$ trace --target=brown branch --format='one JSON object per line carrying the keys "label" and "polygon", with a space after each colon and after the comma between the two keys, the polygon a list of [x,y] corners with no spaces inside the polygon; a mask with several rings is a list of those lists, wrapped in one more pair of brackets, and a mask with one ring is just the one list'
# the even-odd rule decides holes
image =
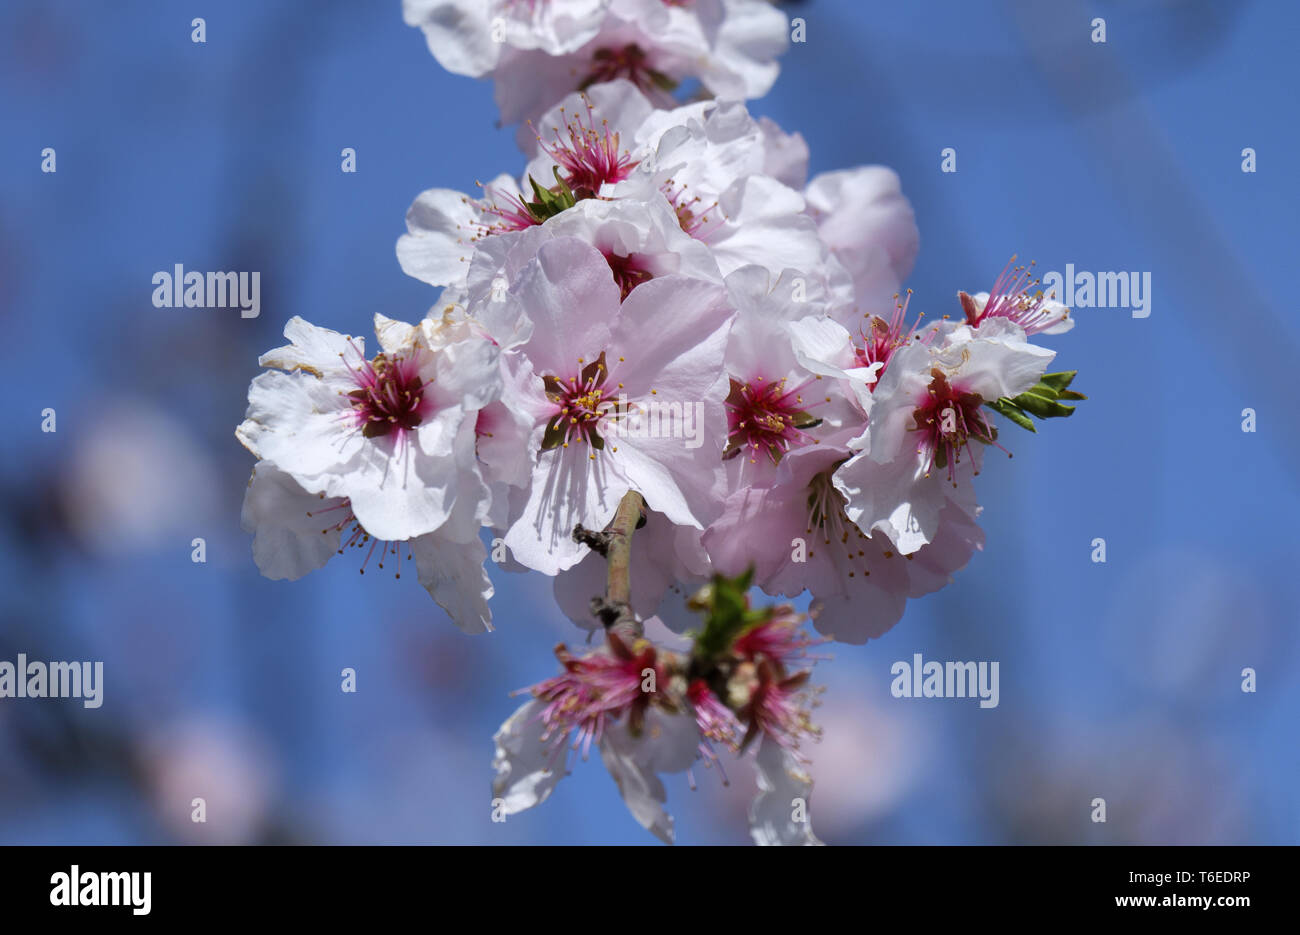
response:
{"label": "brown branch", "polygon": [[630,606],[630,566],[632,533],[642,524],[644,500],[637,491],[629,491],[620,502],[615,515],[609,526],[599,534],[578,526],[574,532],[575,539],[594,548],[606,557],[608,567],[605,595],[592,598],[592,611],[608,631],[615,632],[629,642],[644,635],[640,623],[636,620]]}

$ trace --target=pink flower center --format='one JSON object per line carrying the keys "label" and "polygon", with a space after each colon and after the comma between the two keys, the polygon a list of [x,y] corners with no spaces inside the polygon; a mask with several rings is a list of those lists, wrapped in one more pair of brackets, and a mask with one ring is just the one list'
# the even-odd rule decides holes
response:
{"label": "pink flower center", "polygon": [[646,266],[644,258],[636,253],[623,256],[610,252],[603,254],[609,266],[615,281],[620,290],[620,300],[625,300],[633,289],[637,286],[654,278],[652,273]]}
{"label": "pink flower center", "polygon": [[[873,390],[895,352],[915,338],[921,315],[908,326],[906,319],[912,293],[911,288],[901,303],[895,294],[895,310],[888,320],[876,315],[866,315],[867,322],[860,331],[859,339],[854,348],[857,365],[864,367],[880,362],[876,383],[870,384]],[[934,336],[932,332],[918,340],[928,342]]]}
{"label": "pink flower center", "polygon": [[764,659],[752,671],[754,681],[748,703],[739,712],[740,719],[750,724],[742,747],[747,746],[759,732],[769,737],[802,762],[807,762],[807,757],[799,752],[800,741],[805,737],[820,739],[821,731],[811,722],[811,709],[814,705],[816,692],[807,688],[810,672],[804,671],[785,677],[778,666]]}
{"label": "pink flower center", "polygon": [[[688,687],[687,695],[692,707],[696,722],[705,741],[715,741],[734,751],[738,746],[741,733],[740,724],[734,713],[716,696],[703,679],[695,678]],[[709,752],[706,747],[706,759]]]}
{"label": "pink flower center", "polygon": [[548,422],[542,444],[543,451],[558,447],[567,448],[572,441],[584,442],[597,450],[604,450],[604,440],[598,431],[601,420],[615,404],[612,396],[604,387],[608,373],[603,350],[597,360],[583,366],[580,373],[564,379],[549,374],[542,377],[545,393],[557,409]]}
{"label": "pink flower center", "polygon": [[638,730],[654,694],[642,690],[646,668],[655,672],[656,685],[663,674],[656,660],[656,649],[646,642],[633,650],[612,634],[608,636],[609,652],[597,652],[584,657],[573,657],[562,644],[555,651],[565,671],[532,687],[530,692],[545,705],[539,715],[544,724],[542,742],[556,741],[559,746],[570,737],[574,737],[572,749],[581,749],[585,759],[592,743],[599,743],[607,722],[628,713],[632,729]]}
{"label": "pink flower center", "polygon": [[802,617],[791,610],[774,615],[773,619],[757,624],[735,640],[732,647],[734,652],[743,658],[753,660],[765,657],[783,666],[802,663],[810,663],[818,658],[807,653],[807,648],[827,642],[829,638],[812,638],[801,629]]}
{"label": "pink flower center", "polygon": [[[806,535],[820,538],[822,546],[829,550],[838,550],[838,561],[835,555],[829,556],[841,570],[847,568],[848,578],[855,578],[859,573],[864,577],[871,576],[865,550],[874,547],[872,541],[847,515],[845,498],[833,484],[833,474],[844,461],[840,460],[810,480],[807,492],[808,515]],[[888,559],[894,557],[895,553],[886,547],[881,554]],[[811,560],[815,555],[814,542],[810,540],[808,556]]]}
{"label": "pink flower center", "polygon": [[579,86],[579,90],[585,90],[592,85],[622,78],[630,81],[643,91],[671,91],[677,83],[650,65],[645,52],[639,45],[633,43],[620,48],[600,48],[593,53],[589,73]]}
{"label": "pink flower center", "polygon": [[372,439],[394,433],[399,437],[420,425],[432,407],[423,393],[427,385],[420,376],[418,362],[414,357],[379,353],[370,361],[362,359],[357,367],[348,367],[358,388],[348,393],[354,417],[364,436]]}
{"label": "pink flower center", "polygon": [[775,465],[791,447],[813,442],[804,430],[815,427],[821,420],[811,416],[804,410],[805,402],[800,393],[811,381],[787,389],[787,380],[766,381],[760,377],[751,382],[742,384],[732,378],[730,392],[726,402],[729,425],[728,445],[722,456],[724,460],[734,457],[747,447],[751,462],[756,462],[759,454],[765,454]]}
{"label": "pink flower center", "polygon": [[978,394],[964,391],[951,385],[942,371],[936,368],[931,371],[932,379],[925,397],[913,412],[913,430],[920,433],[916,451],[926,458],[926,477],[936,467],[947,470],[949,480],[956,487],[956,468],[964,452],[973,457],[970,440],[996,445],[997,430],[983,412],[983,398]]}
{"label": "pink flower center", "polygon": [[576,114],[567,120],[563,137],[559,128],[554,128],[554,142],[548,144],[538,135],[538,144],[558,165],[567,183],[578,200],[597,196],[604,184],[613,184],[628,178],[639,163],[625,150],[619,153],[619,134],[610,130],[607,121],[602,120],[598,130],[589,100],[586,105],[586,115]]}
{"label": "pink flower center", "polygon": [[971,296],[963,292],[959,296],[968,324],[975,328],[984,320],[991,317],[1006,318],[1021,326],[1028,336],[1051,327],[1065,320],[1070,312],[1046,308],[1045,304],[1048,298],[1054,299],[1056,295],[1046,296],[1040,290],[1031,295],[1030,290],[1041,284],[1040,280],[1031,278],[1030,269],[1023,266],[1011,267],[1017,257],[1013,256],[990,290],[989,298],[981,311]]}

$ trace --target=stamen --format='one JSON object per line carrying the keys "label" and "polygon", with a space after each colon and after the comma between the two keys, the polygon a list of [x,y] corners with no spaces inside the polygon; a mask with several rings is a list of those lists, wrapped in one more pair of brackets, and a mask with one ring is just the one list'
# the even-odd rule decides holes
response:
{"label": "stamen", "polygon": [[996,280],[982,309],[976,300],[964,292],[958,294],[968,324],[975,328],[984,320],[991,317],[1006,318],[1021,326],[1029,336],[1057,325],[1069,317],[1069,309],[1060,310],[1061,306],[1049,307],[1046,303],[1056,295],[1046,296],[1039,290],[1030,295],[1030,290],[1041,284],[1041,280],[1031,278],[1033,262],[1028,267],[1011,265],[1017,260],[1014,255]]}

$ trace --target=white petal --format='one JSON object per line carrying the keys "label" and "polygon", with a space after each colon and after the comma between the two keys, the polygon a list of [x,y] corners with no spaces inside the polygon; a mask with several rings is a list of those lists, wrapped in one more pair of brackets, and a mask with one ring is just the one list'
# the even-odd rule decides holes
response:
{"label": "white petal", "polygon": [[888,308],[892,296],[912,269],[919,247],[919,236],[912,207],[902,193],[897,173],[882,166],[867,166],[821,174],[812,179],[806,191],[810,213],[817,221],[822,237],[851,273],[858,301],[868,308]]}
{"label": "white petal", "polygon": [[[813,832],[808,812],[812,783],[811,779],[790,754],[777,744],[765,737],[756,756],[757,780],[760,791],[751,807],[749,816],[751,836],[756,844],[762,846],[821,845]],[[795,820],[796,811],[801,805],[804,821]]]}
{"label": "white petal", "polygon": [[775,60],[787,49],[789,38],[789,24],[786,14],[769,3],[729,0],[716,40],[713,52],[702,71],[701,80],[719,98],[746,99],[761,97],[769,91],[780,70]]}
{"label": "white petal", "polygon": [[936,469],[928,478],[924,476],[924,466],[918,457],[904,454],[882,465],[864,452],[846,461],[833,475],[834,486],[848,499],[846,514],[869,537],[878,529],[905,555],[912,553],[933,540],[938,530],[940,512],[950,496],[959,496],[968,490],[973,505],[973,487],[970,482],[971,468],[968,458],[957,468],[958,488],[954,489],[948,481],[946,469]]}
{"label": "white petal", "polygon": [[411,541],[410,548],[415,560],[420,582],[463,632],[480,633],[492,630],[489,600],[495,591],[483,565],[487,554],[481,541],[476,538],[467,543],[454,542],[434,534],[419,537]]}
{"label": "white petal", "polygon": [[500,51],[500,43],[494,41],[491,4],[482,0],[403,0],[403,17],[407,25],[421,28],[425,35],[429,49],[442,67],[455,74],[476,77],[484,76],[496,65]]}
{"label": "white petal", "polygon": [[642,733],[634,738],[623,721],[607,727],[600,744],[602,760],[618,786],[625,803],[635,819],[663,842],[670,844],[674,841],[673,818],[665,811],[666,791],[656,772],[684,771],[694,762],[699,742],[699,735],[693,718],[682,715],[667,715],[655,707],[647,711]]}
{"label": "white petal", "polygon": [[775,273],[787,268],[805,271],[810,275],[824,265],[828,253],[815,222],[804,214],[804,197],[797,192],[765,176],[754,175],[738,180],[722,194],[718,204],[726,222],[706,236],[724,275],[748,263],[760,264]]}
{"label": "white petal", "polygon": [[243,503],[241,525],[244,530],[254,533],[253,552],[255,562],[264,576],[273,580],[295,580],[324,565],[339,549],[340,531],[332,527],[347,515],[346,509],[336,509],[343,501],[324,500],[307,492],[288,475],[266,462],[260,462],[254,468]]}
{"label": "white petal", "polygon": [[[576,543],[572,537],[573,528],[580,523],[590,529],[603,529],[613,517],[620,500],[632,487],[620,467],[624,446],[616,456],[609,450],[598,455],[599,464],[592,462],[586,445],[573,444],[568,448],[556,448],[539,453],[525,505],[503,539],[511,554],[519,563],[544,574],[554,575],[577,564],[589,551],[587,546]],[[534,433],[533,447],[540,447],[541,429]]]}
{"label": "white petal", "polygon": [[250,385],[247,418],[236,430],[237,437],[254,453],[294,476],[313,493],[323,491],[332,496],[348,494],[327,488],[327,482],[313,483],[312,479],[333,471],[341,473],[351,469],[363,449],[363,437],[349,418],[350,406],[337,388],[303,370],[291,374],[276,371],[260,374]]}
{"label": "white petal", "polygon": [[545,743],[540,739],[545,726],[540,718],[541,704],[535,698],[522,706],[508,718],[494,736],[496,751],[493,763],[496,773],[493,785],[493,796],[503,800],[504,814],[515,814],[539,804],[547,799],[560,779],[565,775],[565,749],[553,742]]}
{"label": "white petal", "polygon": [[565,237],[545,244],[538,250],[535,261],[524,269],[513,291],[534,326],[532,336],[521,348],[538,374],[551,374],[567,378],[581,369],[579,358],[591,364],[608,345],[608,325],[603,322],[618,313],[619,292],[606,261],[594,247],[575,238]]}
{"label": "white petal", "polygon": [[259,358],[259,365],[287,371],[302,370],[321,378],[345,372],[339,356],[345,352],[354,357],[353,348],[364,350],[364,339],[352,339],[352,349],[349,345],[349,338],[333,330],[314,325],[299,316],[294,316],[285,324],[284,335],[291,341],[289,345],[269,351]]}
{"label": "white petal", "polygon": [[477,235],[480,221],[480,211],[461,192],[445,189],[431,189],[421,193],[409,208],[406,218],[408,232],[397,240],[396,251],[401,267],[406,274],[435,286],[447,286],[463,282],[474,248],[472,240]]}

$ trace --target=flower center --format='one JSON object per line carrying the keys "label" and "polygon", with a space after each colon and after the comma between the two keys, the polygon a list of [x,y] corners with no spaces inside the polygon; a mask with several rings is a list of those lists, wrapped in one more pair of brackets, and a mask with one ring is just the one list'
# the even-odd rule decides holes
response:
{"label": "flower center", "polygon": [[625,300],[633,289],[637,286],[654,278],[653,274],[646,268],[643,257],[633,254],[621,256],[611,252],[603,254],[609,266],[615,281],[620,290],[620,300]]}
{"label": "flower center", "polygon": [[630,81],[643,91],[657,90],[671,92],[678,84],[668,76],[650,66],[646,55],[639,45],[633,43],[620,48],[602,48],[595,51],[592,56],[590,71],[577,90],[585,90],[593,85],[624,78]]}
{"label": "flower center", "polygon": [[546,143],[539,134],[537,139],[540,146],[558,165],[566,182],[578,200],[596,197],[605,183],[612,184],[628,178],[639,162],[632,159],[628,151],[619,152],[619,134],[610,130],[607,121],[602,120],[598,130],[591,104],[587,100],[585,121],[582,114],[575,114],[566,121],[564,137],[559,128],[554,128],[554,143]]}
{"label": "flower center", "polygon": [[926,477],[935,467],[947,469],[949,481],[956,487],[956,467],[960,462],[963,451],[972,456],[971,440],[996,445],[997,430],[983,412],[983,399],[979,394],[963,391],[951,385],[942,371],[937,368],[931,370],[932,378],[926,397],[913,412],[913,431],[920,433],[916,452],[927,456]]}
{"label": "flower center", "polygon": [[802,738],[820,739],[821,730],[811,722],[811,708],[815,706],[821,689],[807,687],[811,672],[805,670],[787,677],[780,666],[764,658],[756,664],[752,662],[741,663],[732,679],[731,689],[739,694],[749,690],[749,700],[738,712],[740,720],[748,723],[749,728],[741,746],[745,747],[760,733],[767,735],[802,763],[808,763],[808,757],[799,750]]}
{"label": "flower center", "polygon": [[1046,307],[1047,299],[1055,299],[1055,294],[1046,297],[1040,289],[1031,295],[1030,290],[1041,284],[1041,280],[1031,278],[1030,268],[1022,266],[1011,267],[1017,257],[1013,256],[994,284],[982,309],[972,297],[962,291],[959,296],[968,324],[974,327],[987,318],[1000,317],[1009,319],[1022,327],[1028,336],[1062,323],[1068,316],[1070,311]]}
{"label": "flower center", "polygon": [[[846,563],[848,578],[869,577],[871,573],[865,551],[873,546],[872,539],[847,517],[845,497],[834,486],[833,475],[846,458],[836,462],[809,482],[807,500],[808,514],[806,534],[811,537],[819,533],[821,544],[829,550],[839,549],[841,559]],[[896,554],[886,541],[884,549],[876,548],[880,555],[891,560]],[[808,558],[815,557],[814,543],[809,540]]]}
{"label": "flower center", "polygon": [[541,741],[561,747],[567,739],[575,734],[572,749],[581,749],[584,760],[592,743],[599,743],[607,722],[628,713],[630,726],[639,731],[646,710],[655,693],[641,690],[646,668],[654,670],[656,682],[666,677],[653,646],[644,640],[630,648],[614,634],[607,635],[609,652],[596,652],[584,657],[575,657],[562,645],[556,648],[556,656],[566,671],[531,687],[531,693],[545,705],[540,715],[544,728]]}
{"label": "flower center", "polygon": [[735,457],[744,449],[749,448],[751,462],[756,462],[759,454],[765,454],[776,465],[791,447],[814,441],[804,431],[820,424],[821,420],[810,415],[803,409],[804,401],[800,393],[811,380],[787,390],[787,380],[764,381],[761,377],[750,383],[742,384],[732,378],[730,392],[726,402],[729,425],[728,443],[723,455],[724,460]]}
{"label": "flower center", "polygon": [[[854,535],[861,540],[867,538],[856,525],[849,521],[845,512],[846,503],[843,495],[834,487],[833,474],[847,458],[840,460],[815,476],[809,481],[807,498],[808,514],[806,534],[811,535],[820,530],[822,543],[828,545],[836,541],[848,547],[849,558],[853,558],[855,550],[849,543],[850,536]],[[862,555],[862,551],[857,551],[857,555]]]}
{"label": "flower center", "polygon": [[704,206],[698,196],[688,196],[685,185],[676,183],[673,179],[668,179],[661,185],[661,190],[675,211],[681,229],[694,239],[705,240],[710,229],[711,218],[709,212],[717,208],[717,202]]}
{"label": "flower center", "polygon": [[423,393],[427,385],[420,377],[418,363],[414,356],[390,355],[379,353],[370,362],[363,359],[358,367],[349,369],[358,388],[348,393],[355,420],[365,437],[374,438],[396,433],[400,436],[418,426],[427,414],[428,406]]}
{"label": "flower center", "polygon": [[[876,381],[868,387],[873,391],[894,353],[914,339],[920,320],[920,315],[908,326],[906,320],[912,290],[908,288],[906,296],[900,304],[898,293],[894,296],[896,308],[888,320],[878,315],[866,315],[867,323],[860,328],[859,340],[854,347],[855,356],[858,366],[866,367],[876,363],[881,364]],[[932,337],[932,333],[920,339],[928,342]]]}
{"label": "flower center", "polygon": [[549,419],[540,450],[546,451],[557,447],[568,448],[571,441],[585,442],[598,451],[604,449],[604,440],[598,431],[600,421],[614,404],[611,394],[603,388],[608,374],[603,350],[597,360],[585,365],[576,376],[564,379],[551,375],[541,376],[547,397],[558,406],[558,411]]}

